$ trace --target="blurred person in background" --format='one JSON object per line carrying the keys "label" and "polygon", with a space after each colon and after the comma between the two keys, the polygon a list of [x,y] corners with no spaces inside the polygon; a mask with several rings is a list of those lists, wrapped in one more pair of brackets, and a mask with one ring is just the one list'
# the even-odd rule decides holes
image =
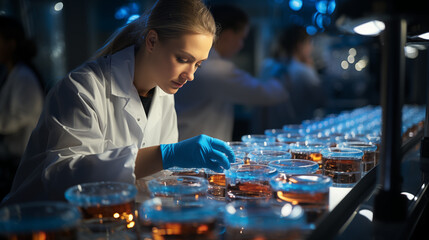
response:
{"label": "blurred person in background", "polygon": [[104,181],[124,182],[133,184],[138,179],[174,166],[181,167],[208,168],[219,172],[230,167],[235,158],[231,148],[223,141],[204,135],[178,142],[177,119],[174,107],[174,94],[188,81],[193,81],[194,73],[203,61],[207,59],[216,31],[214,19],[205,5],[199,0],[158,0],[148,12],[117,31],[97,53],[95,59],[87,62],[69,73],[50,90],[39,122],[32,134],[14,180],[11,191],[3,200],[1,204],[7,204],[32,201],[65,200],[64,193],[67,188],[81,183]]}
{"label": "blurred person in background", "polygon": [[265,60],[261,67],[260,76],[261,79],[270,79],[274,77],[280,79],[284,87],[289,93],[289,101],[256,110],[254,119],[257,122],[252,124],[258,126],[262,129],[269,129],[282,128],[283,125],[290,124],[299,124],[305,120],[314,119],[317,115],[318,111],[324,107],[326,94],[321,81],[316,70],[313,65],[313,59],[312,55],[313,47],[312,38],[307,32],[305,27],[292,24],[284,29],[277,40],[272,57]]}
{"label": "blurred person in background", "polygon": [[9,191],[14,175],[31,134],[37,123],[42,109],[44,98],[44,85],[41,77],[31,62],[37,51],[35,44],[26,36],[22,25],[17,19],[7,16],[0,16],[0,63],[4,71],[0,81],[0,167],[1,188],[0,197],[3,197]]}
{"label": "blurred person in background", "polygon": [[232,141],[234,118],[234,104],[249,105],[268,105],[286,101],[288,93],[283,88],[280,82],[274,79],[269,79],[263,83],[246,72],[237,68],[231,60],[243,47],[243,43],[249,31],[249,20],[248,16],[244,11],[237,7],[232,5],[213,5],[210,9],[218,27],[217,36],[218,37],[209,55],[209,59],[202,64],[201,69],[195,74],[195,80],[182,89],[175,97],[178,117],[179,139],[184,139],[195,136],[199,134],[206,134],[227,141]]}

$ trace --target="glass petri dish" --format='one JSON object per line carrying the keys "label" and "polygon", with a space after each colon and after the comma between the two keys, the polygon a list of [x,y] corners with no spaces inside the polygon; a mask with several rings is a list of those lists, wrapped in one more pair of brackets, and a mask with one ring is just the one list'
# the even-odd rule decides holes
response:
{"label": "glass petri dish", "polygon": [[103,181],[101,182],[96,182],[81,184],[76,185],[69,188],[65,191],[65,198],[71,203],[79,207],[98,206],[102,205],[103,206],[115,205],[127,202],[135,201],[134,200],[137,193],[137,189],[135,185],[126,183],[118,182],[113,182]]}
{"label": "glass petri dish", "polygon": [[323,174],[332,178],[334,187],[352,187],[361,179],[362,175],[362,159],[364,152],[358,149],[344,148],[337,148],[331,148],[325,149],[321,151],[322,156],[323,168]]}
{"label": "glass petri dish", "polygon": [[287,143],[279,142],[256,142],[251,144],[253,152],[255,150],[265,150],[282,151],[287,151],[289,150],[289,146]]}
{"label": "glass petri dish", "polygon": [[235,201],[227,204],[225,208],[225,215],[224,219],[226,228],[225,239],[227,240],[240,239],[265,239],[269,240],[280,239],[302,239],[302,229],[306,228],[306,225],[304,212],[300,206],[295,206],[289,203],[278,202],[271,200],[267,202],[259,201]]}
{"label": "glass petri dish", "polygon": [[245,142],[249,143],[260,142],[274,142],[276,141],[276,137],[274,136],[270,136],[262,134],[252,134],[250,135],[243,135],[241,138],[242,141]]}
{"label": "glass petri dish", "polygon": [[172,172],[172,175],[187,176],[203,177],[204,179],[205,175],[205,169],[201,168],[186,168],[176,167],[172,167],[167,169]]}
{"label": "glass petri dish", "polygon": [[225,171],[226,185],[225,201],[244,200],[267,200],[271,198],[272,194],[271,189],[269,185],[269,179],[276,173],[276,169],[273,168],[266,165],[252,164],[245,164],[241,165],[233,165],[230,169]]}
{"label": "glass petri dish", "polygon": [[208,188],[208,182],[205,178],[190,176],[167,176],[153,179],[148,182],[148,188],[152,197],[182,198],[183,197],[193,197],[198,198],[201,196],[206,196]]}
{"label": "glass petri dish", "polygon": [[298,159],[282,159],[278,160],[274,160],[267,164],[270,166],[274,168],[280,173],[284,173],[288,175],[297,174],[315,174],[319,168],[319,164],[315,162],[310,160]]}
{"label": "glass petri dish", "polygon": [[78,208],[71,204],[63,202],[33,202],[29,203],[15,204],[5,206],[0,209],[0,236],[8,237],[8,239],[34,239],[46,239],[47,237],[50,239],[76,239],[76,229],[80,223],[82,217]]}
{"label": "glass petri dish", "polygon": [[287,151],[273,150],[260,150],[256,151],[253,151],[248,154],[248,158],[252,161],[259,164],[267,164],[272,161],[280,159],[289,159],[292,157],[291,153]]}
{"label": "glass petri dish", "polygon": [[200,199],[196,200],[192,198],[190,199],[184,198],[178,201],[172,201],[169,199],[156,197],[144,202],[139,209],[139,215],[141,220],[152,232],[153,239],[201,239],[214,240],[219,238],[219,230],[220,220],[223,213],[224,203],[213,201],[206,199]]}

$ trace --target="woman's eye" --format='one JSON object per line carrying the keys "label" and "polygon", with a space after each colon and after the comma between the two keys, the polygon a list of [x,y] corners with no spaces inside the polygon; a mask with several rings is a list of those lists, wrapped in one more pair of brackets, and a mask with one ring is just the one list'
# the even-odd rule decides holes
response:
{"label": "woman's eye", "polygon": [[187,63],[188,60],[184,58],[178,57],[176,58],[179,63]]}

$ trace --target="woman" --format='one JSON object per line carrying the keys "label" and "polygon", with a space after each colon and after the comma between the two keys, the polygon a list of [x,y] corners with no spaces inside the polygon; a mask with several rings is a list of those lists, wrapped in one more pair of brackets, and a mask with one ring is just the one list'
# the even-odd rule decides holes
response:
{"label": "woman", "polygon": [[28,39],[20,22],[13,18],[5,16],[0,16],[0,65],[4,70],[4,76],[0,78],[0,184],[0,197],[2,198],[9,192],[14,175],[31,134],[38,121],[42,108],[44,99],[43,86],[43,82],[36,70],[31,63],[32,58],[36,55],[36,48],[32,41]]}
{"label": "woman", "polygon": [[221,27],[218,32],[218,38],[210,53],[209,58],[204,64],[201,70],[196,73],[196,81],[188,85],[184,88],[175,96],[179,130],[179,139],[186,139],[203,133],[227,141],[233,141],[234,114],[234,106],[237,104],[250,106],[266,106],[272,104],[283,102],[287,99],[287,93],[283,88],[280,82],[274,79],[269,80],[262,82],[252,76],[248,73],[236,67],[231,60],[241,49],[249,30],[249,22],[248,15],[241,9],[233,5],[214,5],[210,9],[217,25]]}
{"label": "woman", "polygon": [[63,194],[68,187],[80,183],[98,181],[119,181],[133,183],[137,179],[171,166],[188,167],[206,167],[218,171],[229,168],[230,161],[234,161],[234,156],[230,147],[220,140],[203,135],[177,143],[177,124],[173,94],[188,81],[192,81],[194,72],[207,57],[215,35],[215,27],[214,20],[204,4],[197,0],[159,0],[148,13],[120,30],[98,54],[96,60],[87,63],[72,72],[51,90],[44,110],[27,148],[10,193],[2,203],[64,199]]}

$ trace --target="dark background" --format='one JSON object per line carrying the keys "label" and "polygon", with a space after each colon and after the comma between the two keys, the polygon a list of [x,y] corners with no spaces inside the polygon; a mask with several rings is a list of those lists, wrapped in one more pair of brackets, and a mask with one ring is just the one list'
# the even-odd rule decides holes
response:
{"label": "dark background", "polygon": [[[237,5],[247,12],[251,20],[251,29],[244,48],[233,60],[239,67],[257,76],[262,60],[269,56],[271,46],[280,28],[292,23],[298,23],[308,27],[314,35],[315,55],[315,63],[326,91],[329,104],[320,113],[321,118],[325,115],[368,105],[379,105],[380,60],[379,51],[380,45],[379,38],[345,34],[338,31],[335,26],[335,10],[331,13],[319,13],[316,7],[322,0],[302,0],[302,7],[298,12],[291,9],[289,0],[206,0],[206,4],[229,3]],[[36,41],[39,51],[34,63],[39,69],[47,85],[52,86],[70,71],[92,56],[95,51],[103,45],[109,36],[118,28],[124,25],[132,14],[140,14],[155,2],[151,0],[66,0],[62,1],[44,0],[0,0],[0,13],[17,17],[23,22],[28,35]],[[405,104],[425,104],[425,80],[428,74],[426,65],[428,58],[426,50],[418,50],[418,56],[406,60]],[[236,106],[235,139],[244,134],[253,133],[249,125],[250,107]],[[355,61],[346,69],[341,68],[341,62],[347,61],[351,47],[356,50]],[[354,66],[360,60],[365,61],[366,67],[359,71]],[[330,3],[334,0],[323,0]]]}

